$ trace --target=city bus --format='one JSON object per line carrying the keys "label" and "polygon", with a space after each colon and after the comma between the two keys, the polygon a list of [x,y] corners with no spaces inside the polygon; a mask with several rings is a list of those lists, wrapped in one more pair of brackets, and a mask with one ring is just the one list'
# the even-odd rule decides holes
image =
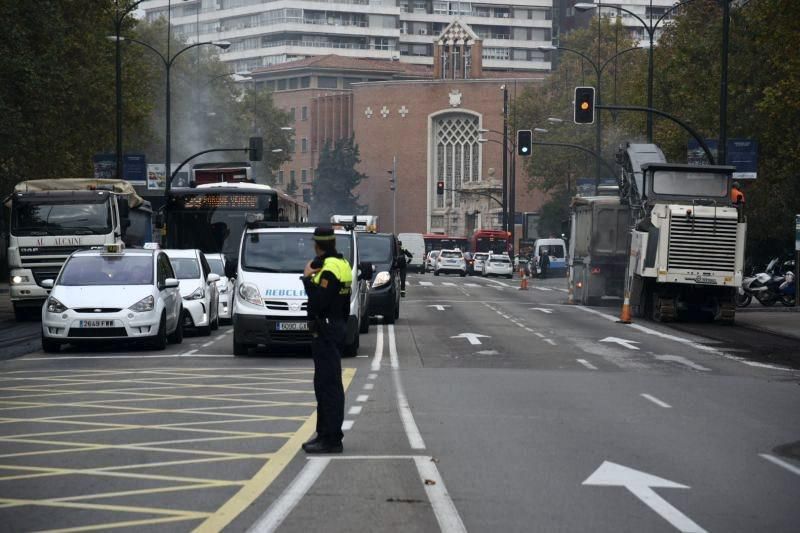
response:
{"label": "city bus", "polygon": [[464,251],[468,251],[469,242],[467,238],[450,236],[442,234],[432,234],[428,233],[423,235],[426,256],[431,250],[454,249],[458,249]]}
{"label": "city bus", "polygon": [[378,216],[372,215],[332,215],[330,221],[333,226],[342,226],[352,224],[355,217],[355,231],[360,232],[365,232],[376,233],[378,230]]}
{"label": "city bus", "polygon": [[309,209],[305,203],[298,201],[278,190],[265,185],[249,183],[213,183],[185,189],[172,189],[164,210],[164,219],[166,230],[164,244],[165,248],[190,249],[197,248],[206,253],[223,253],[231,264],[238,264],[239,244],[248,214],[261,214],[264,221],[307,222]]}
{"label": "city bus", "polygon": [[511,233],[506,231],[498,230],[479,229],[474,232],[470,240],[469,252],[474,253],[481,252],[490,252],[498,254],[505,253],[510,253]]}

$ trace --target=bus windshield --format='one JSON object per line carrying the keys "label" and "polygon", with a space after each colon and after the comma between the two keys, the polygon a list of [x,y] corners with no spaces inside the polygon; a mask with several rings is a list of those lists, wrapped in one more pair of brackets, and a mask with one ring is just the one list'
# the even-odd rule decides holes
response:
{"label": "bus windshield", "polygon": [[728,175],[722,173],[658,170],[653,173],[653,192],[660,195],[681,196],[696,198],[725,198],[728,193]]}
{"label": "bus windshield", "polygon": [[[246,236],[243,244],[242,267],[246,270],[262,272],[285,273],[302,273],[306,264],[315,257],[313,233],[284,232],[266,233],[256,232]],[[336,249],[352,266],[352,238],[350,234],[336,234]]]}

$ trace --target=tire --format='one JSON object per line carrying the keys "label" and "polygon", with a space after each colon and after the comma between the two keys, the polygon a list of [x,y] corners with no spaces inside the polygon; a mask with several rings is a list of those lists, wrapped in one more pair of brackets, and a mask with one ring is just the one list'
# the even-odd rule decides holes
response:
{"label": "tire", "polygon": [[399,319],[400,315],[400,307],[399,303],[398,303],[395,308],[394,315],[395,320]]}
{"label": "tire", "polygon": [[513,279],[513,274],[505,276],[508,278],[506,279]]}
{"label": "tire", "polygon": [[434,270],[434,276],[439,276],[439,272],[436,270]]}
{"label": "tire", "polygon": [[237,342],[234,337],[233,346],[233,351],[235,356],[247,356],[249,353],[249,348],[246,344]]}
{"label": "tire", "polygon": [[168,335],[168,342],[175,344],[181,344],[183,340],[184,335],[183,326],[183,314],[182,309],[179,314],[179,318],[175,329],[173,333]]}
{"label": "tire", "polygon": [[737,291],[735,298],[735,302],[737,307],[747,307],[752,301],[752,295],[748,293],[742,295]]}
{"label": "tire", "polygon": [[461,272],[459,273],[460,277],[464,277],[466,276],[466,272]]}
{"label": "tire", "polygon": [[383,320],[384,324],[394,324],[396,319],[395,310],[394,308],[389,308],[384,312],[383,316]]}
{"label": "tire", "polygon": [[370,323],[370,319],[367,315],[361,319],[361,320],[359,324],[359,333],[361,334],[365,334],[369,332]]}
{"label": "tire", "polygon": [[343,357],[354,357],[357,355],[360,344],[360,339],[358,335],[356,335],[354,340],[352,344],[345,345],[343,349],[343,354],[342,352]]}
{"label": "tire", "polygon": [[157,351],[164,350],[167,345],[166,322],[166,317],[163,312],[161,318],[159,325],[158,333],[149,341],[149,346],[151,350]]}
{"label": "tire", "polygon": [[792,296],[785,295],[781,295],[780,301],[783,306],[790,307],[794,307],[795,305],[795,298]]}
{"label": "tire", "polygon": [[759,299],[757,298],[762,305],[766,307],[769,307],[773,306],[776,302],[775,298]]}
{"label": "tire", "polygon": [[42,334],[41,342],[42,346],[42,350],[46,353],[52,354],[53,353],[59,353],[61,350],[61,344],[46,337]]}

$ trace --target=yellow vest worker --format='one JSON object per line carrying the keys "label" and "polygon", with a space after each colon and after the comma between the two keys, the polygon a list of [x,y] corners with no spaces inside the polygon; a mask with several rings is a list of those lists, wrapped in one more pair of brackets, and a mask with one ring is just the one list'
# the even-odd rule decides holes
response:
{"label": "yellow vest worker", "polygon": [[349,314],[352,279],[351,264],[336,251],[336,239],[333,229],[329,227],[319,227],[314,232],[315,252],[317,257],[306,265],[302,279],[308,298],[308,314],[313,335],[312,352],[315,367],[314,387],[317,404],[317,417],[316,436],[302,445],[306,453],[341,453],[343,434],[341,428],[344,418],[345,397],[342,381],[341,352],[346,332],[346,320]]}

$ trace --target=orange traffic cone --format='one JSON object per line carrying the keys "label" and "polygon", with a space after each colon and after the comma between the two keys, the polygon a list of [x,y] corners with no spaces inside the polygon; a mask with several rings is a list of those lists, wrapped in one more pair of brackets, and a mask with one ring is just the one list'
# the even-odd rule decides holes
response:
{"label": "orange traffic cone", "polygon": [[619,322],[625,324],[631,324],[631,317],[630,296],[628,292],[626,291],[624,298],[623,304],[622,308]]}
{"label": "orange traffic cone", "polygon": [[528,290],[528,279],[525,270],[521,270],[521,277],[520,286],[518,290]]}

